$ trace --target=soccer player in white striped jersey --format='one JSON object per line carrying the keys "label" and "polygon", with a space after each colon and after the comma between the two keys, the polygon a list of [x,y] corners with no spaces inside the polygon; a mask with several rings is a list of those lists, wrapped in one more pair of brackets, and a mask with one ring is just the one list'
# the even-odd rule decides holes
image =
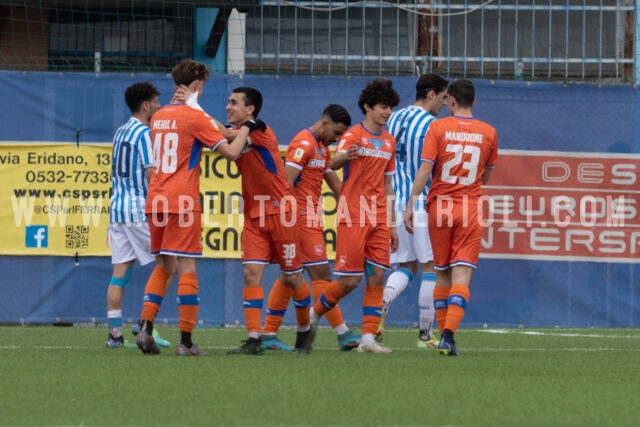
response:
{"label": "soccer player in white striped jersey", "polygon": [[[152,154],[152,148],[149,125],[151,117],[160,107],[158,98],[160,93],[150,82],[138,82],[128,87],[125,92],[125,100],[132,114],[128,121],[117,130],[113,140],[111,180],[112,184],[112,193],[110,201],[110,223],[108,231],[108,239],[112,252],[113,273],[107,291],[107,312],[109,332],[107,343],[107,348],[117,348],[126,345],[122,332],[122,301],[125,288],[128,282],[133,264],[137,260],[141,266],[153,262],[154,258],[150,253],[150,236],[147,218],[144,212],[147,192],[148,180],[152,172],[154,158]],[[158,336],[155,341],[169,347],[169,342]],[[166,281],[169,287],[173,275]]]}
{"label": "soccer player in white striped jersey", "polygon": [[[397,252],[391,254],[391,263],[399,265],[388,278],[384,290],[383,298],[384,306],[377,334],[377,340],[382,341],[385,320],[390,306],[413,280],[420,266],[422,277],[418,300],[419,304],[419,334],[417,343],[418,347],[426,347],[437,348],[439,341],[433,336],[432,329],[435,314],[433,293],[435,286],[435,271],[433,267],[433,255],[427,227],[427,216],[425,208],[427,190],[425,189],[415,207],[414,224],[414,235],[409,234],[404,227],[398,227],[399,248]],[[392,179],[395,194],[396,218],[403,218],[407,203],[411,198],[411,188],[420,164],[420,157],[424,140],[429,126],[446,103],[448,81],[435,74],[426,74],[419,77],[416,86],[416,99],[414,104],[401,109],[392,114],[387,124],[388,131],[396,138],[396,169]]]}

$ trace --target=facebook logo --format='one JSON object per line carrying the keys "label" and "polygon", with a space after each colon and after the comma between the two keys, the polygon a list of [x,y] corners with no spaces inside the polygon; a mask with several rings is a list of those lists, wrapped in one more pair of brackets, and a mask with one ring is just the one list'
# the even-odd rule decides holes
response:
{"label": "facebook logo", "polygon": [[45,225],[31,225],[26,227],[26,237],[25,246],[32,248],[48,248],[48,227]]}

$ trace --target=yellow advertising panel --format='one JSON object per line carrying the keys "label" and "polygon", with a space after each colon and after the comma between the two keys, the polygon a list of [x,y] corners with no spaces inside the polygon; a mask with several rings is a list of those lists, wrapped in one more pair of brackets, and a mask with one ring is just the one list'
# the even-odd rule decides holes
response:
{"label": "yellow advertising panel", "polygon": [[[0,255],[99,256],[111,256],[106,238],[109,219],[111,152],[111,144],[43,144],[37,143],[17,144],[0,144],[0,179],[3,184],[0,190],[0,226],[4,232],[0,246]],[[203,256],[210,258],[241,258],[240,240],[243,220],[241,212],[241,177],[235,164],[206,149],[202,156],[200,189],[203,212]],[[333,259],[335,251],[335,234],[333,214],[336,208],[336,197],[325,186],[325,236],[329,258]]]}

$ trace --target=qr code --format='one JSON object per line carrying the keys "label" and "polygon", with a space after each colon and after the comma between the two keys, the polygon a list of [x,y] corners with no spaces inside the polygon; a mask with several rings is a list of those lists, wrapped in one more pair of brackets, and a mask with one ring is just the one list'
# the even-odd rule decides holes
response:
{"label": "qr code", "polygon": [[68,249],[87,248],[89,244],[89,226],[81,226],[67,225],[65,234],[66,240],[66,248]]}

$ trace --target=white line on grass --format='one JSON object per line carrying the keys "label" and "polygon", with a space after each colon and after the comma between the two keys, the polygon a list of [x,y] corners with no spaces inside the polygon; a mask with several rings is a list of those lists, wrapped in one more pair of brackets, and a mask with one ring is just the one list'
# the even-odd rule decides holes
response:
{"label": "white line on grass", "polygon": [[515,334],[526,335],[549,336],[569,337],[590,338],[615,338],[640,339],[640,335],[628,335],[603,334],[568,332],[554,332],[532,331],[526,331],[518,329],[480,329],[476,332],[496,334]]}

